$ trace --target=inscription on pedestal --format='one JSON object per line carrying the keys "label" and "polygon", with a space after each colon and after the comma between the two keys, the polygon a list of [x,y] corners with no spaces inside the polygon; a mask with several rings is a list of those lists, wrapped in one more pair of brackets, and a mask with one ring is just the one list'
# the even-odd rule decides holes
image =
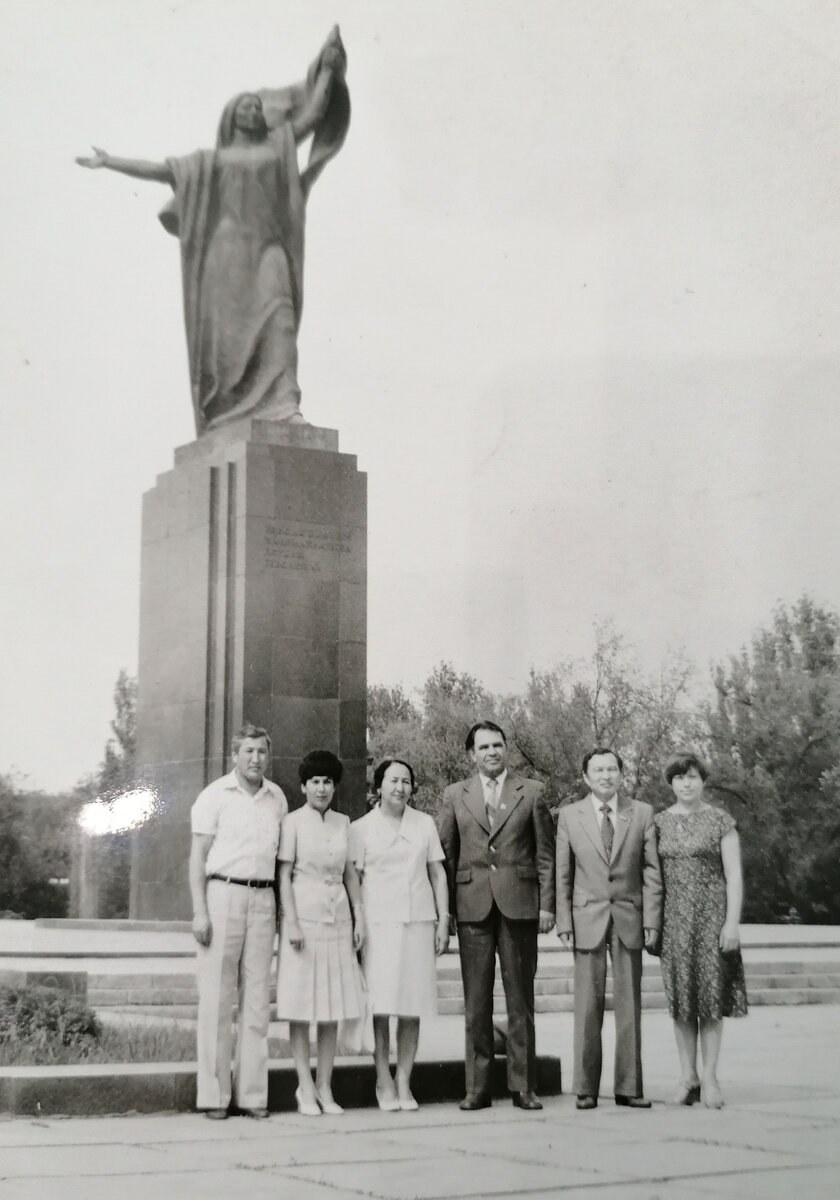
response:
{"label": "inscription on pedestal", "polygon": [[264,565],[266,569],[292,570],[325,576],[331,569],[338,572],[338,556],[352,553],[349,535],[337,527],[292,520],[267,522],[264,535]]}

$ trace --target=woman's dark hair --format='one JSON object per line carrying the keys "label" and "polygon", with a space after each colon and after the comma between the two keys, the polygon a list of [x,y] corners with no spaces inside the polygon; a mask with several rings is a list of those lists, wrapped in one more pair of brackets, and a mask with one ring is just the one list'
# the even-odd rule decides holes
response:
{"label": "woman's dark hair", "polygon": [[615,759],[620,771],[623,772],[624,765],[621,757],[616,749],[609,747],[599,747],[592,748],[585,756],[582,761],[582,774],[586,775],[588,768],[591,759],[597,756],[612,755]]}
{"label": "woman's dark hair", "polygon": [[375,791],[378,791],[382,784],[385,774],[391,765],[398,764],[404,766],[410,774],[411,782],[412,794],[416,793],[416,782],[414,772],[412,767],[405,759],[399,758],[387,758],[378,764],[374,772],[373,779],[373,786]]}
{"label": "woman's dark hair", "polygon": [[298,770],[301,784],[305,784],[308,780],[314,777],[325,776],[330,778],[336,786],[341,782],[343,771],[343,766],[339,758],[329,750],[314,750],[307,754],[300,764]]}
{"label": "woman's dark hair", "polygon": [[478,731],[483,730],[487,730],[495,732],[501,735],[503,741],[506,745],[506,736],[503,729],[497,724],[491,720],[481,720],[472,726],[467,735],[465,742],[465,749],[469,754],[473,749],[475,737]]}
{"label": "woman's dark hair", "polygon": [[690,752],[683,752],[670,759],[664,770],[664,777],[670,787],[675,777],[686,775],[692,768],[696,770],[704,783],[708,778],[709,772],[707,767],[699,757]]}

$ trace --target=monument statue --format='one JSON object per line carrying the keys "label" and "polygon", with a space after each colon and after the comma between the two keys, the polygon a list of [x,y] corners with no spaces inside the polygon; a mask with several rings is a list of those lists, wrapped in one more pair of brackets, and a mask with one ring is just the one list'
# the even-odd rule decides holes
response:
{"label": "monument statue", "polygon": [[[159,215],[164,228],[180,240],[185,318],[193,404],[198,435],[242,416],[303,423],[297,374],[297,336],[302,312],[305,209],[308,192],[327,162],[342,146],[350,119],[349,95],[345,80],[346,54],[336,25],[301,84],[237,95],[223,109],[215,147],[159,163],[115,157],[95,146],[93,156],[76,158],[79,165],[93,169],[106,168],[137,178],[170,183],[175,195]],[[296,146],[312,134],[307,166],[299,168]]]}

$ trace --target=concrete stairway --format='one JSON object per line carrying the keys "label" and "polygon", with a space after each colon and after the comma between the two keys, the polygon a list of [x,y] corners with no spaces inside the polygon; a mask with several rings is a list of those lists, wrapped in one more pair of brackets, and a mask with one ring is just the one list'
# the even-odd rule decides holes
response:
{"label": "concrete stairway", "polygon": [[[172,964],[170,970],[142,973],[109,972],[106,966],[88,973],[88,1003],[98,1009],[119,1008],[148,1014],[166,1012],[168,1016],[194,1016],[197,997],[194,972],[183,962]],[[748,996],[752,1005],[776,1005],[840,1003],[840,961],[798,960],[792,950],[789,959],[777,961],[762,958],[758,950],[745,957]],[[565,1012],[573,1009],[572,965],[568,953],[548,951],[541,954],[536,983],[536,1011],[541,1012]],[[463,991],[457,954],[449,953],[438,961],[438,981],[439,1008],[441,1015],[463,1014]],[[644,1009],[665,1008],[665,999],[658,962],[645,958],[642,984]],[[504,993],[497,973],[495,998],[497,1011],[504,1012]],[[611,1004],[609,975],[607,1005]]]}
{"label": "concrete stairway", "polygon": [[[752,1005],[776,1005],[830,1003],[840,1003],[840,962],[754,961],[745,960],[748,999]],[[544,955],[539,967],[535,987],[535,1008],[537,1012],[561,1012],[573,1010],[573,971],[570,961],[552,962],[549,955]],[[458,965],[447,962],[438,969],[439,1009],[442,1015],[463,1013],[463,991]],[[646,959],[642,981],[642,1002],[645,1009],[666,1008],[666,1000],[658,963]],[[494,996],[496,1011],[504,1012],[504,996],[501,981],[497,978]],[[607,1008],[612,1007],[611,976],[608,972],[607,989]]]}

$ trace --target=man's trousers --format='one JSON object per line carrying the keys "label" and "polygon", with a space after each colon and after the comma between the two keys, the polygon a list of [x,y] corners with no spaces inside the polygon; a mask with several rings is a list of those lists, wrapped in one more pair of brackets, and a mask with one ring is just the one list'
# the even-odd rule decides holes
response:
{"label": "man's trousers", "polygon": [[641,1052],[641,993],[642,949],[626,949],[611,920],[608,931],[600,946],[593,950],[574,952],[574,1069],[573,1090],[578,1095],[598,1096],[602,1069],[602,1046],[601,1041],[605,1002],[608,945],[612,965],[614,1014],[616,1026],[615,1049],[614,1094],[635,1097],[643,1095]]}
{"label": "man's trousers", "polygon": [[[276,922],[275,894],[271,888],[257,889],[211,880],[207,884],[207,905],[213,931],[209,947],[198,947],[197,974],[199,998],[197,1032],[197,1108],[228,1108],[232,1095],[240,1108],[266,1108],[268,1087],[268,1040],[270,972]],[[238,997],[237,1054],[232,1073],[232,1010]]]}
{"label": "man's trousers", "polygon": [[490,914],[482,922],[458,922],[458,936],[465,1004],[465,1069],[467,1094],[490,1097],[491,1093],[491,1070],[494,1053],[493,998],[496,953],[498,952],[507,1010],[507,1081],[510,1091],[534,1091],[536,1087],[536,1066],[534,1012],[534,981],[537,963],[537,920],[508,920],[494,904]]}

